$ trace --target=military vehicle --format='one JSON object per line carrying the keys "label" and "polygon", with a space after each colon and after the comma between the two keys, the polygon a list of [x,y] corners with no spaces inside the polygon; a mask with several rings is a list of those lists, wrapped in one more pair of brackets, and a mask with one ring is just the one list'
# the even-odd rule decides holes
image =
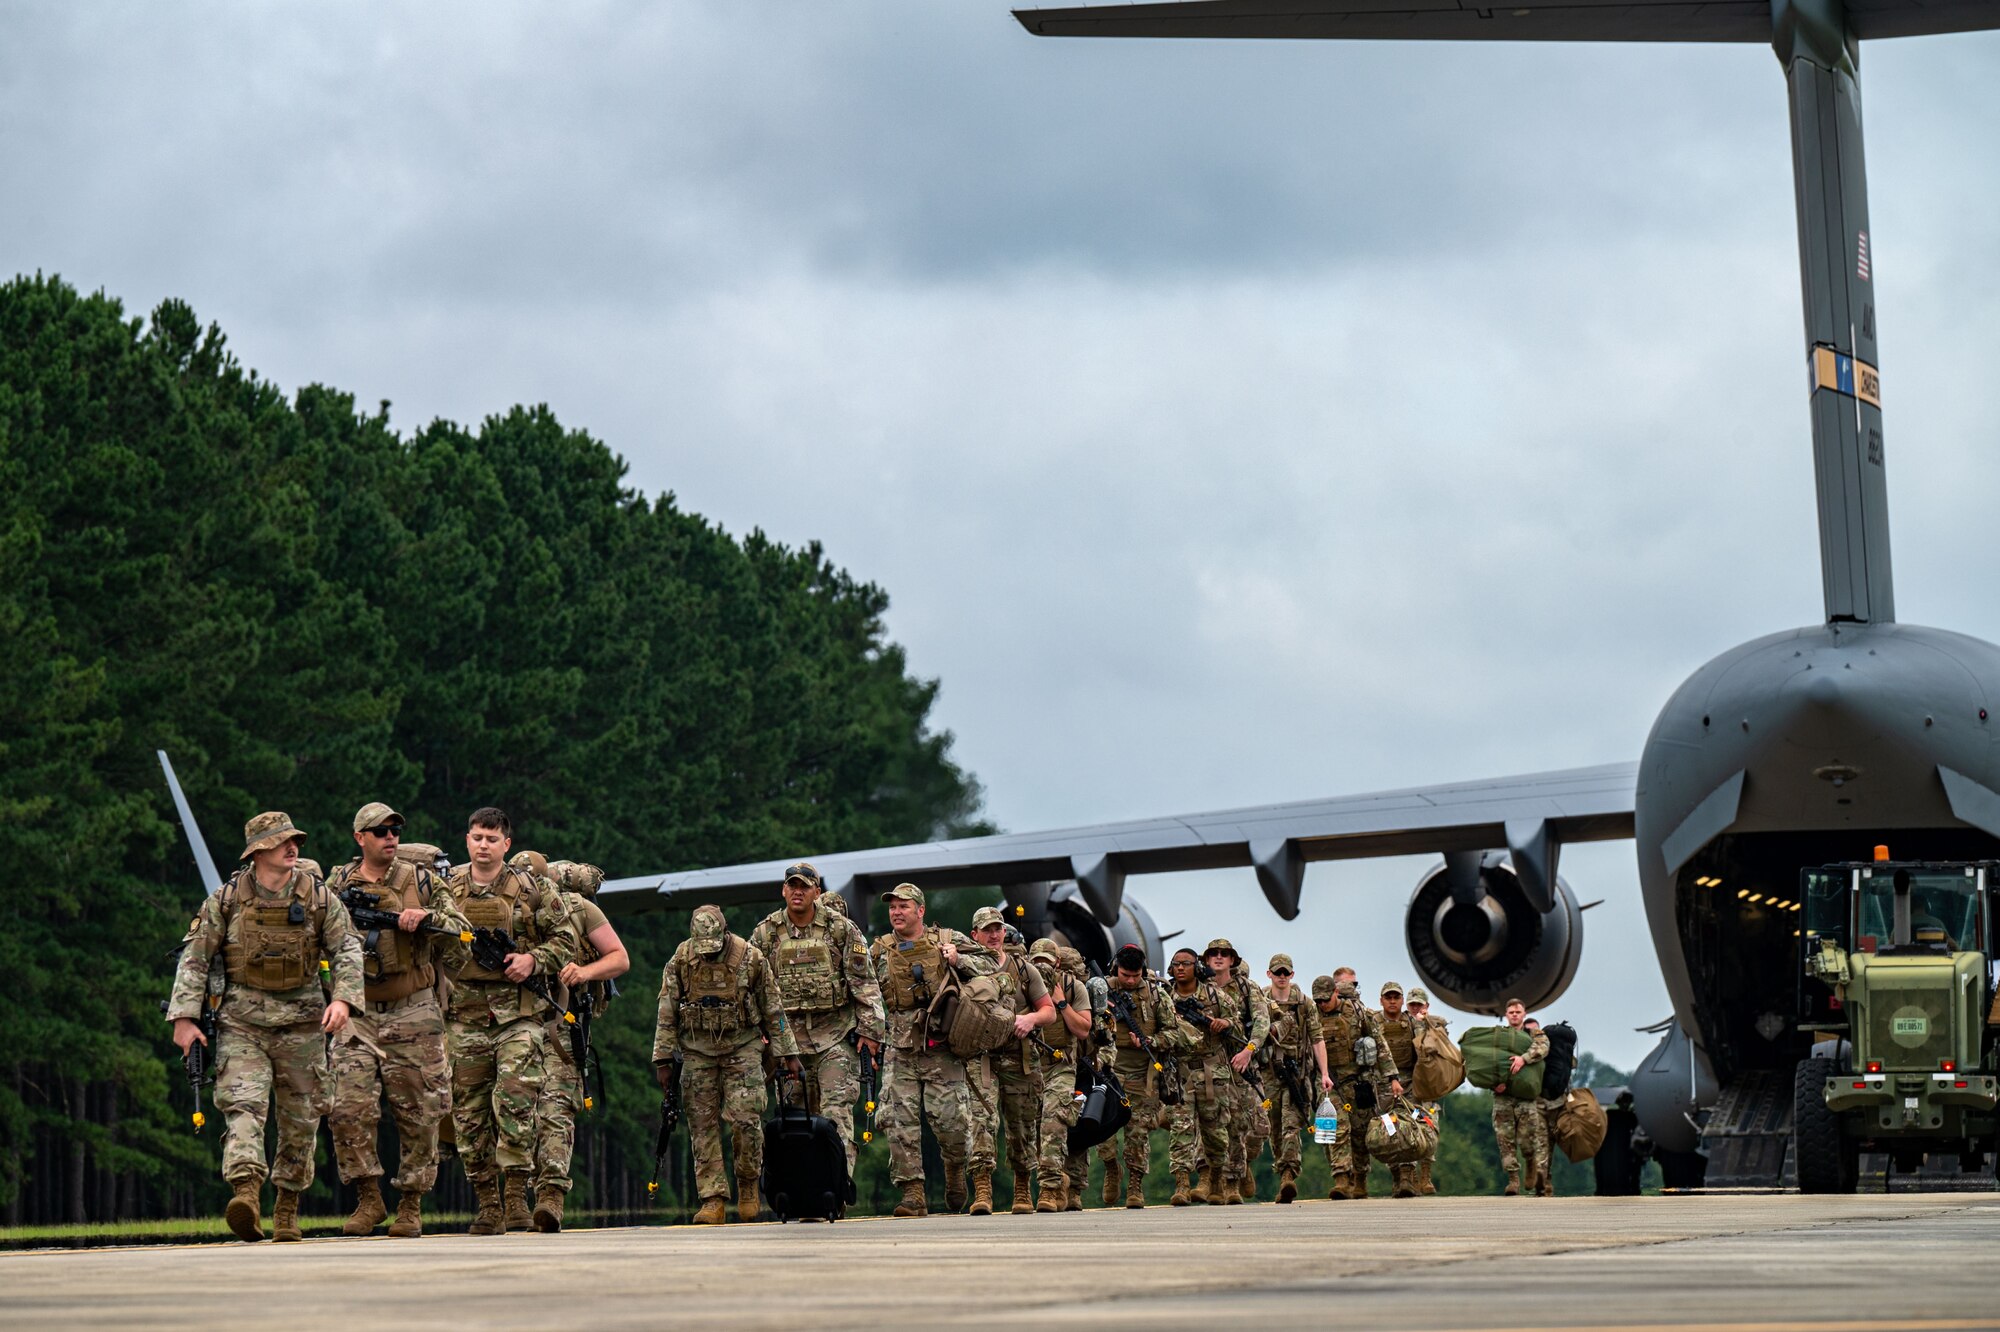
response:
{"label": "military vehicle", "polygon": [[1809,1053],[1796,1067],[1793,1112],[1794,1159],[1799,1187],[1806,1192],[1853,1192],[1857,1186],[1861,1152],[1885,1153],[1892,1169],[1914,1171],[1930,1156],[1956,1154],[1963,1172],[1980,1169],[1986,1155],[2000,1150],[2000,1049],[1988,1020],[1994,1004],[1990,974],[2000,862],[1894,862],[1883,845],[1874,859],[1804,870],[1798,897],[1775,908],[1800,920],[1799,1028],[1813,1037]]}

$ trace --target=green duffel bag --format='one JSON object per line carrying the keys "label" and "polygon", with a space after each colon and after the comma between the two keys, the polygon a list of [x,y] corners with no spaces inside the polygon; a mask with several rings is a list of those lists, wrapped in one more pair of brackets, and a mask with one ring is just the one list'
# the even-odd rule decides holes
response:
{"label": "green duffel bag", "polygon": [[1458,1043],[1466,1068],[1466,1078],[1472,1085],[1493,1090],[1512,1099],[1532,1100],[1540,1097],[1544,1069],[1540,1062],[1526,1064],[1518,1074],[1511,1071],[1511,1059],[1515,1056],[1526,1056],[1534,1040],[1530,1033],[1504,1025],[1472,1028],[1463,1033]]}

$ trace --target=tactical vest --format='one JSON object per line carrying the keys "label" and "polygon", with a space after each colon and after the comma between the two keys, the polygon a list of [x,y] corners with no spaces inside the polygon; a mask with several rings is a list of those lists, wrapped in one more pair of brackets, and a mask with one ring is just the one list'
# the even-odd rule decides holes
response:
{"label": "tactical vest", "polygon": [[1394,1018],[1385,1014],[1380,1020],[1383,1037],[1391,1058],[1400,1074],[1406,1077],[1414,1070],[1416,1062],[1415,1038],[1418,1030],[1406,1011]]}
{"label": "tactical vest", "polygon": [[847,1002],[848,992],[832,929],[818,919],[795,936],[792,925],[781,915],[772,937],[773,962],[779,990],[787,1012],[814,1014],[836,1011]]}
{"label": "tactical vest", "polygon": [[[253,868],[247,865],[224,886],[222,905],[225,935],[224,960],[227,981],[272,993],[298,990],[317,974],[321,958],[320,936],[329,899],[324,883],[303,871],[294,871],[286,896],[270,903],[257,900]],[[231,923],[235,925],[233,942],[229,940]]]}
{"label": "tactical vest", "polygon": [[887,958],[887,976],[882,985],[885,1008],[891,1012],[904,1012],[927,1007],[935,995],[946,965],[944,961],[939,934],[935,928],[926,928],[920,937],[905,948],[893,933],[881,937],[875,942],[878,954]]}
{"label": "tactical vest", "polygon": [[1310,999],[1294,987],[1289,1000],[1281,1001],[1274,997],[1266,997],[1273,1014],[1269,1042],[1270,1046],[1291,1056],[1302,1057],[1307,1053],[1304,1046],[1304,1038],[1307,1027],[1302,1007]]}
{"label": "tactical vest", "polygon": [[[367,1001],[374,1002],[394,1001],[431,986],[435,981],[431,934],[409,934],[398,929],[362,930],[356,927],[364,942],[364,977]],[[386,881],[375,883],[355,879],[358,861],[338,868],[329,890],[337,892],[352,886],[378,896],[377,909],[397,913],[410,908],[427,909],[421,898],[421,879],[415,866],[400,858],[392,862]]]}
{"label": "tactical vest", "polygon": [[1357,1036],[1356,1023],[1345,1004],[1337,1003],[1332,1013],[1321,1011],[1322,1031],[1326,1046],[1329,1071],[1350,1072],[1358,1068],[1352,1047]]}
{"label": "tactical vest", "polygon": [[[1129,1000],[1131,1008],[1138,1020],[1139,1030],[1151,1040],[1158,1030],[1158,1003],[1146,993],[1146,987],[1135,990],[1124,990],[1112,987],[1113,1005],[1108,1011],[1108,1018],[1115,1038],[1123,1024],[1116,1002],[1118,995],[1124,995]],[[1120,1042],[1121,1048],[1130,1042]]]}
{"label": "tactical vest", "polygon": [[680,955],[680,1030],[685,1034],[717,1038],[730,1036],[758,1022],[742,975],[749,944],[737,936],[726,933],[722,949],[708,954],[698,954],[689,946]]}
{"label": "tactical vest", "polygon": [[[470,877],[470,866],[460,866],[453,870],[452,883],[462,914],[473,928],[505,930],[523,950],[541,942],[533,919],[541,904],[541,890],[535,879],[507,865],[487,890],[479,890]],[[502,971],[486,968],[469,959],[455,979],[466,981],[511,983]]]}
{"label": "tactical vest", "polygon": [[[1074,1005],[1076,997],[1071,990],[1072,982],[1056,960],[1045,961],[1030,958],[1031,963],[1039,970],[1052,997],[1060,997]],[[1053,1049],[1067,1052],[1074,1043],[1074,1037],[1059,1010],[1057,1021],[1042,1029],[1042,1036]],[[1083,1009],[1087,1011],[1089,1006],[1087,996],[1083,1001]]]}

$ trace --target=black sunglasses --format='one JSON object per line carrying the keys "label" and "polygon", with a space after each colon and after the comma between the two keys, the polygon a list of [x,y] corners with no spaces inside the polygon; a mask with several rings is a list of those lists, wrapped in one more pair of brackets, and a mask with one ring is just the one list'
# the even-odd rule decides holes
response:
{"label": "black sunglasses", "polygon": [[385,839],[393,836],[399,839],[402,828],[400,824],[384,824],[363,829],[362,831],[379,839]]}
{"label": "black sunglasses", "polygon": [[1276,977],[1289,977],[1294,974],[1292,970],[1283,968],[1272,969],[1271,974]]}

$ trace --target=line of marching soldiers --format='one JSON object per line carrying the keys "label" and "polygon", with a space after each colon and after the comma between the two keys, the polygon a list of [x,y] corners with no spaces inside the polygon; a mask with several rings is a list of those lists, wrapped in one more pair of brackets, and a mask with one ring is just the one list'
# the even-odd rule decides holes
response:
{"label": "line of marching soldiers", "polygon": [[[1174,953],[1164,978],[1150,972],[1140,948],[1121,949],[1107,977],[1089,977],[1076,950],[1044,938],[1025,948],[999,907],[980,908],[969,935],[927,924],[923,890],[906,882],[885,893],[891,932],[869,941],[809,862],[786,869],[780,908],[739,938],[717,906],[703,906],[663,974],[653,1055],[657,1079],[689,1123],[702,1225],[726,1221],[731,1181],[723,1150],[723,1128],[731,1134],[737,1219],[759,1217],[766,1081],[777,1070],[802,1080],[807,1107],[830,1120],[853,1173],[855,1111],[868,1069],[881,1068],[879,1125],[888,1142],[899,1218],[928,1212],[921,1127],[927,1120],[940,1152],[946,1209],[984,1215],[994,1211],[993,1179],[1002,1146],[1013,1178],[1012,1212],[1079,1210],[1090,1148],[1073,1151],[1071,1130],[1087,1101],[1072,1070],[1094,1065],[1108,1072],[1130,1114],[1121,1137],[1103,1140],[1104,1204],[1142,1207],[1153,1132],[1171,1134],[1172,1205],[1255,1202],[1254,1164],[1270,1142],[1281,1204],[1295,1200],[1304,1136],[1325,1143],[1335,1198],[1366,1198],[1373,1120],[1408,1134],[1387,1153],[1397,1198],[1435,1192],[1436,1108],[1409,1099],[1425,1033],[1445,1031],[1423,991],[1383,985],[1379,1012],[1362,1004],[1351,968],[1299,987],[1289,955],[1273,956],[1260,986],[1226,938]],[[955,1013],[971,1011],[975,991],[1000,1013],[976,1053],[945,1038],[937,1020],[943,991],[962,991]]]}
{"label": "line of marching soldiers", "polygon": [[[340,1177],[359,1197],[343,1233],[364,1236],[388,1218],[376,1137],[385,1097],[398,1131],[397,1208],[390,1236],[420,1236],[422,1198],[436,1183],[442,1128],[449,1127],[479,1201],[470,1233],[561,1229],[578,1110],[588,1104],[589,1028],[630,961],[615,931],[592,899],[604,876],[592,866],[511,851],[511,823],[502,811],[487,806],[469,816],[466,864],[450,869],[436,848],[403,845],[403,816],[377,801],[361,808],[352,820],[356,855],[329,875],[299,853],[305,836],[282,811],[259,814],[246,825],[242,865],[207,898],[185,937],[166,1013],[195,1089],[197,1131],[205,1059],[214,1063],[214,1106],[226,1121],[221,1172],[233,1190],[224,1219],[241,1240],[263,1239],[262,1192],[267,1177],[275,1189],[273,1239],[297,1241],[299,1196],[311,1185],[318,1123],[328,1120]],[[275,1106],[277,1155],[265,1162],[265,1123]]]}

